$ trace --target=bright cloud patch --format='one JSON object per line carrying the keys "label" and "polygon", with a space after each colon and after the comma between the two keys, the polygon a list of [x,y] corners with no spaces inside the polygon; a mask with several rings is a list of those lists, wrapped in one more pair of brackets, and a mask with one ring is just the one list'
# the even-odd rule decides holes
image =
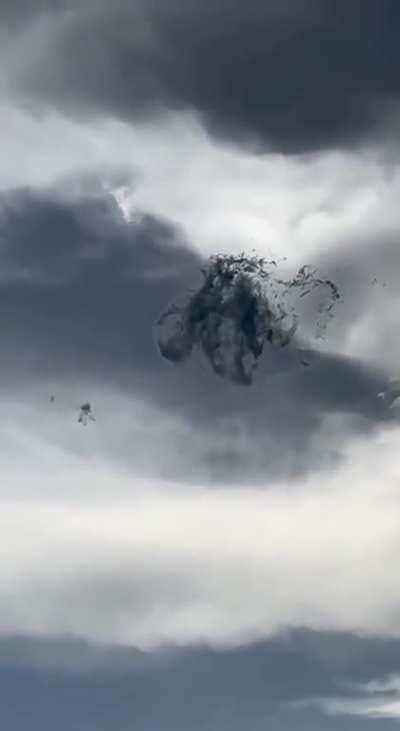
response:
{"label": "bright cloud patch", "polygon": [[[26,502],[2,501],[1,530],[4,540],[0,577],[0,630],[11,632],[72,632],[90,638],[122,641],[144,647],[173,642],[188,643],[203,640],[220,646],[268,636],[287,626],[399,634],[400,589],[396,557],[400,549],[398,525],[398,467],[394,457],[400,437],[397,430],[385,433],[372,444],[363,442],[349,450],[347,463],[332,477],[318,475],[289,489],[264,488],[232,492],[223,487],[212,492],[199,488],[131,479],[103,468],[100,472],[78,460],[66,463],[62,474],[34,465],[24,479],[9,466],[4,472],[4,481],[12,489],[13,480],[40,483],[44,492],[61,491],[59,500]],[[81,499],[74,505],[65,501],[69,483]]]}

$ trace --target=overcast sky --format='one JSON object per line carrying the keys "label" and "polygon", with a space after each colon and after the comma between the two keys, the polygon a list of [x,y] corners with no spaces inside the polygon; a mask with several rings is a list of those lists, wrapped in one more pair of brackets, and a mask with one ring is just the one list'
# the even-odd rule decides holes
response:
{"label": "overcast sky", "polygon": [[[337,731],[392,731],[400,722],[400,409],[377,397],[399,373],[400,171],[400,4],[395,0],[4,0],[0,4],[0,393],[2,417],[0,424],[0,722],[6,731]],[[250,387],[217,376],[198,349],[184,364],[172,364],[160,357],[153,327],[167,305],[202,284],[201,270],[210,254],[243,252],[280,260],[285,272],[309,264],[338,285],[341,297],[323,340],[313,337],[312,306],[305,311],[298,338],[285,349],[266,347]],[[78,424],[80,404],[90,401],[96,421]]]}

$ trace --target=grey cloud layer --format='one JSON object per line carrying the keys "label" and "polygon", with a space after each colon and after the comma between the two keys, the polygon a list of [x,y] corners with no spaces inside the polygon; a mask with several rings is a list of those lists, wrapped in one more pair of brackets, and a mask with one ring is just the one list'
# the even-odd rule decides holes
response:
{"label": "grey cloud layer", "polygon": [[[306,701],[318,693],[332,698],[349,683],[358,683],[384,676],[399,668],[399,643],[357,638],[351,635],[322,634],[299,631],[277,639],[227,652],[217,652],[204,647],[181,650],[170,648],[159,653],[145,654],[132,648],[89,645],[73,638],[47,638],[13,637],[1,639],[0,675],[2,692],[0,719],[9,731],[23,731],[27,717],[35,719],[33,727],[48,731],[56,726],[60,731],[83,728],[87,731],[123,731],[129,726],[142,731],[161,729],[179,731],[195,731],[206,728],[212,731],[240,731],[251,724],[251,728],[260,731],[270,724],[278,731],[299,731],[337,730],[339,722],[315,710],[290,709],[292,701]],[[347,716],[346,727],[350,731],[363,731],[371,725],[369,719]],[[371,721],[372,729],[390,731],[397,728],[398,720]],[[349,699],[363,694],[347,688]]]}
{"label": "grey cloud layer", "polygon": [[[374,396],[385,387],[384,380],[360,363],[351,360],[310,352],[312,368],[301,367],[295,347],[280,351],[267,347],[252,387],[244,390],[216,378],[199,356],[178,369],[160,359],[153,336],[153,324],[168,303],[199,279],[199,260],[186,249],[179,233],[171,224],[145,215],[140,221],[127,224],[111,196],[89,196],[70,202],[53,195],[17,191],[3,195],[0,206],[3,280],[0,287],[0,322],[4,351],[2,363],[3,383],[25,383],[36,373],[53,384],[75,381],[90,382],[123,389],[128,396],[138,394],[163,413],[187,423],[187,447],[177,444],[177,473],[195,471],[199,479],[251,481],[260,477],[289,476],[333,463],[342,439],[350,432],[374,428],[385,416],[382,403]],[[321,449],[317,437],[325,417],[340,412],[348,415],[337,429],[329,450]],[[282,460],[282,439],[286,453]]]}
{"label": "grey cloud layer", "polygon": [[397,40],[400,23],[400,10],[396,0],[349,0],[345,4],[326,0],[297,0],[291,3],[254,2],[246,5],[235,0],[224,0],[220,3],[175,0],[167,4],[159,2],[80,3],[67,12],[43,13],[37,23],[25,19],[25,31],[9,45],[3,67],[10,89],[34,103],[40,99],[72,114],[110,115],[132,120],[169,110],[191,109],[198,112],[210,130],[219,137],[253,143],[263,148],[289,152],[302,152],[357,143],[387,122],[398,105],[400,86],[397,70],[400,59]]}

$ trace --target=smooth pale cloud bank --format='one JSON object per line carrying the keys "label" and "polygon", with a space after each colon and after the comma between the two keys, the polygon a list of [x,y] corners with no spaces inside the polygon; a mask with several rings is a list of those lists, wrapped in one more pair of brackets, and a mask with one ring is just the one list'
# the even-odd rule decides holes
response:
{"label": "smooth pale cloud bank", "polygon": [[[3,481],[10,492],[1,509],[1,530],[4,542],[0,575],[0,629],[4,632],[72,633],[98,640],[126,642],[145,649],[159,644],[205,642],[217,645],[234,645],[273,634],[284,627],[304,626],[313,629],[399,635],[400,588],[396,560],[399,549],[398,511],[399,507],[398,485],[400,469],[396,458],[400,432],[396,429],[349,447],[346,462],[330,476],[318,473],[293,488],[275,487],[233,491],[221,487],[218,491],[166,483],[148,482],[115,472],[105,465],[99,469],[80,458],[66,463],[57,471],[31,459],[25,478],[12,467],[4,468]],[[13,482],[25,485],[25,501],[12,499]],[[35,482],[47,496],[46,500],[39,499]],[[49,488],[61,493],[50,498]],[[66,498],[69,482],[73,498]],[[109,486],[106,495],[101,484]]]}

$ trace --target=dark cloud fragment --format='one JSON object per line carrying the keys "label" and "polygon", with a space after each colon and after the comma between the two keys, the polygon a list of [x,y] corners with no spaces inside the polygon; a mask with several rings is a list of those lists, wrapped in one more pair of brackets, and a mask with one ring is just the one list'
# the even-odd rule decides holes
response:
{"label": "dark cloud fragment", "polygon": [[158,321],[158,344],[162,356],[173,362],[181,362],[189,357],[195,345],[201,348],[216,374],[240,384],[251,384],[254,370],[267,342],[276,347],[284,347],[290,343],[296,332],[299,319],[294,303],[290,301],[290,296],[295,290],[301,299],[322,287],[328,288],[330,295],[328,303],[319,302],[317,326],[319,336],[327,326],[327,320],[333,316],[333,308],[340,295],[337,287],[331,280],[318,278],[316,271],[303,265],[290,280],[281,279],[274,273],[275,261],[269,262],[262,258],[242,254],[238,256],[220,254],[210,258],[208,264],[203,270],[204,280],[200,289],[190,296],[182,306],[173,305],[162,314]]}
{"label": "dark cloud fragment", "polygon": [[79,408],[79,415],[78,422],[85,426],[90,422],[94,422],[95,419],[90,402],[84,402]]}

